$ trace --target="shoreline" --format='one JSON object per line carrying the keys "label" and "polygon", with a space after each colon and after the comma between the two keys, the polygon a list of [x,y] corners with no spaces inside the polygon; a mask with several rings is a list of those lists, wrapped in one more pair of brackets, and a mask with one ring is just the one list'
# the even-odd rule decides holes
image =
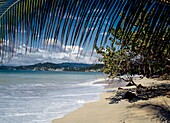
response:
{"label": "shoreline", "polygon": [[[166,103],[163,102],[167,102],[167,104],[170,104],[170,98],[169,98],[165,96],[161,96],[147,100],[141,100],[137,102],[133,103],[129,103],[128,101],[124,100],[121,101],[117,104],[109,104],[109,100],[105,99],[112,97],[115,93],[111,91],[110,91],[103,92],[100,96],[100,100],[97,101],[84,104],[83,106],[61,118],[54,119],[53,118],[52,123],[70,123],[68,122],[75,123],[140,123],[138,122],[147,123],[151,123],[159,121],[155,114],[159,114],[157,110],[151,107],[148,107],[140,108],[140,106],[145,105],[149,105],[153,104],[154,105],[158,104],[162,105]],[[135,81],[137,84],[141,84],[144,86],[154,85],[163,83],[167,83],[170,84],[170,80],[161,81],[152,79],[148,79],[144,78],[144,79]],[[122,87],[125,88],[131,88],[129,87]]]}
{"label": "shoreline", "polygon": [[[102,121],[105,120],[107,121],[105,122],[111,123],[109,122],[113,120],[112,119],[110,113],[110,112],[114,112],[114,109],[118,106],[114,105],[108,105],[110,100],[106,101],[105,98],[108,98],[113,94],[109,92],[103,92],[100,96],[100,100],[97,101],[84,104],[83,106],[72,112],[71,112],[63,117],[52,120],[52,123],[70,123],[68,122],[75,123],[104,123],[104,122],[100,122],[102,118]],[[123,101],[125,102],[121,102],[121,104],[125,106],[127,102]],[[119,118],[116,120],[119,121]],[[121,115],[121,111],[119,114]],[[104,118],[108,117],[107,118],[107,119]],[[101,118],[96,118],[99,117]],[[117,111],[118,113],[118,110]]]}

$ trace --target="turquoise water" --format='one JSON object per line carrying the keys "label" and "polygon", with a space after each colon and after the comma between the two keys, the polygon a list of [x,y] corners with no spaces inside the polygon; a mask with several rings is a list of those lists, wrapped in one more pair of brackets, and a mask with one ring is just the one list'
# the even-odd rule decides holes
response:
{"label": "turquoise water", "polygon": [[75,110],[81,106],[85,103],[93,101],[98,100],[100,94],[103,90],[103,85],[97,85],[92,83],[94,82],[103,81],[103,73],[83,72],[56,72],[34,71],[16,71],[0,71],[0,123],[51,123],[51,119],[62,117],[71,111]]}

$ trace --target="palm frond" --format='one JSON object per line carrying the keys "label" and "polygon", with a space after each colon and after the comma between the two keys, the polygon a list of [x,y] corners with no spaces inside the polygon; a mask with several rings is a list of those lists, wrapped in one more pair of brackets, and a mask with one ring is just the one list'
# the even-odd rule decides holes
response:
{"label": "palm frond", "polygon": [[[33,48],[46,48],[50,50],[55,48],[59,40],[63,46],[70,45],[74,46],[77,45],[80,47],[88,48],[89,44],[99,45],[103,45],[107,44],[108,39],[110,35],[109,30],[113,28],[115,30],[114,35],[116,39],[120,32],[120,28],[122,28],[121,33],[123,34],[119,39],[122,43],[122,47],[123,47],[130,42],[133,44],[132,49],[135,45],[136,40],[140,37],[146,41],[141,42],[139,48],[147,50],[149,48],[148,43],[154,45],[154,50],[157,44],[161,46],[156,48],[161,52],[163,52],[163,48],[170,44],[170,2],[167,0],[108,0],[0,0],[0,56],[2,61],[6,58],[10,58],[19,51],[19,46],[26,46],[25,54]],[[132,34],[136,32],[135,36]],[[147,31],[147,34],[143,31]]]}

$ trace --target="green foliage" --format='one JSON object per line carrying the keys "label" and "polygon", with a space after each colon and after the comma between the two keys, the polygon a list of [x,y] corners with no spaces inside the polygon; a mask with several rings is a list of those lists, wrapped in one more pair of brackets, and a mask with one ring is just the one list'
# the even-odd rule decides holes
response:
{"label": "green foliage", "polygon": [[[127,73],[130,68],[131,61],[130,59],[132,56],[128,51],[127,49],[117,50],[116,51],[116,47],[111,47],[107,46],[105,50],[103,47],[98,48],[97,45],[95,48],[97,53],[101,54],[102,56],[103,57],[99,60],[104,63],[105,67],[104,69],[104,73],[109,74],[109,78],[110,76],[111,78],[117,75],[118,74],[123,74]],[[111,41],[114,41],[115,43],[119,43],[116,41],[112,38],[111,37]]]}
{"label": "green foliage", "polygon": [[[141,33],[131,32],[131,40],[127,42],[124,44],[125,40],[124,35],[122,27],[118,29],[116,35],[115,33],[115,29],[111,29],[110,32],[114,38],[110,38],[111,43],[112,42],[110,46],[109,46],[105,49],[101,47],[102,48],[95,47],[95,48],[97,52],[98,53],[102,55],[102,57],[101,61],[104,63],[105,67],[104,72],[110,76],[111,77],[113,77],[118,74],[124,74],[128,73],[133,74],[142,74],[145,76],[150,77],[155,74],[162,75],[166,73],[166,74],[170,74],[170,68],[169,70],[170,60],[169,62],[170,56],[170,43],[166,41],[158,36],[156,36],[157,40],[151,41],[152,40],[147,38],[149,38],[149,31],[148,31],[150,27],[148,25],[144,25],[147,26],[143,28]],[[120,47],[120,48],[116,50],[116,47]],[[157,43],[159,39],[159,46]],[[134,43],[134,39],[135,41],[137,43]]]}

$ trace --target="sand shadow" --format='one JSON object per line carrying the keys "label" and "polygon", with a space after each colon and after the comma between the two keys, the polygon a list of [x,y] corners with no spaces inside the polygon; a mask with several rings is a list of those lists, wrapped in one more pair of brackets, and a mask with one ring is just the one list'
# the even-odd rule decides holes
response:
{"label": "sand shadow", "polygon": [[[124,100],[126,100],[130,102],[130,103],[139,101],[140,100],[148,100],[152,98],[155,98],[161,96],[167,96],[165,97],[170,98],[170,84],[160,84],[158,85],[150,86],[146,88],[145,87],[139,92],[137,92],[136,88],[126,89],[118,89],[116,93],[115,91],[115,95],[106,99],[110,101],[109,104],[112,104],[119,103],[119,101]],[[165,104],[157,105],[159,104],[137,104],[132,106],[139,108],[139,109],[144,108],[148,108],[156,112],[158,112],[153,116],[157,116],[153,118],[159,119],[158,120],[162,123],[170,123],[170,107],[165,101]],[[131,92],[130,99],[129,97],[127,98],[124,96],[128,93],[127,92],[130,94]]]}
{"label": "sand shadow", "polygon": [[164,104],[163,106],[163,104],[157,105],[159,104],[138,104],[134,106],[131,107],[135,107],[140,109],[145,108],[147,108],[154,111],[155,112],[157,112],[153,115],[156,117],[153,117],[157,119],[162,123],[170,123],[170,107],[169,106]]}

